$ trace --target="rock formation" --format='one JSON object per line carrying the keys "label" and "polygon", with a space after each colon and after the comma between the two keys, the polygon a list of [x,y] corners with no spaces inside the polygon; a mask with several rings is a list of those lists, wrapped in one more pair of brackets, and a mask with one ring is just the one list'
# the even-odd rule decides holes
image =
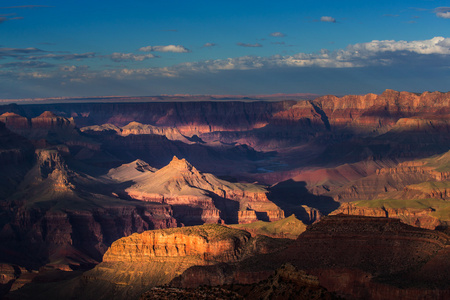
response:
{"label": "rock formation", "polygon": [[141,296],[140,300],[153,299],[180,299],[186,297],[200,299],[340,299],[319,285],[318,277],[307,275],[305,271],[298,270],[290,264],[285,264],[276,271],[274,275],[265,280],[255,284],[247,285],[243,285],[235,284],[216,287],[212,286],[203,286],[191,289],[186,289],[170,287],[156,287],[145,293]]}
{"label": "rock formation", "polygon": [[154,172],[147,172],[145,176],[138,179],[135,184],[125,190],[132,199],[169,204],[174,208],[174,216],[186,225],[224,222],[229,223],[249,223],[260,219],[270,221],[278,220],[284,217],[283,211],[267,199],[266,191],[263,187],[250,184],[232,183],[219,179],[212,174],[202,173],[185,160],[174,157],[166,167]]}
{"label": "rock formation", "polygon": [[[57,270],[80,269],[97,263],[113,241],[136,232],[192,224],[215,223],[249,223],[259,220],[277,220],[292,214],[314,228],[330,212],[382,217],[401,233],[403,229],[385,217],[395,217],[415,227],[446,228],[450,222],[450,160],[449,109],[450,93],[428,92],[419,94],[387,90],[380,95],[325,96],[312,100],[290,101],[233,102],[83,103],[0,105],[0,235],[0,261],[36,270],[41,267]],[[363,291],[374,293],[375,279],[379,281],[377,297],[398,293],[404,297],[416,293],[410,289],[403,292],[384,284],[394,273],[381,274],[357,264],[354,274],[342,264],[342,269],[325,270],[316,276],[337,291],[342,284],[354,288],[358,281]],[[261,262],[257,259],[245,262],[254,269],[247,269],[239,263],[190,268],[181,278],[187,282],[191,273],[211,282],[254,282],[268,277],[274,268],[265,268],[266,264],[282,265],[267,258]],[[399,276],[406,282],[421,281],[427,273],[426,282],[431,282],[433,268],[442,264],[447,256],[439,250],[435,260],[419,257],[424,267],[414,265],[417,272]],[[354,247],[360,247],[340,235],[332,242],[321,239],[332,234],[323,233],[315,238],[336,249],[343,240]],[[404,241],[416,241],[413,237],[400,233],[402,248],[414,247]],[[266,240],[260,238],[252,247],[267,250]],[[254,234],[271,229],[264,225],[247,229]],[[375,242],[361,235],[361,239],[380,248],[392,246]],[[368,227],[387,227],[368,218]],[[445,295],[445,282],[441,277],[438,290]],[[342,293],[365,296],[357,291],[341,289]],[[418,253],[430,245],[417,243]],[[330,226],[344,226],[336,218]],[[296,266],[302,268],[310,266],[299,262]],[[348,219],[363,229],[362,223]],[[392,260],[399,259],[394,249]],[[325,262],[310,260],[319,266]],[[392,234],[383,231],[376,236]],[[257,183],[271,185],[267,189]],[[384,258],[373,255],[384,263]]]}
{"label": "rock formation", "polygon": [[97,263],[110,244],[117,239],[135,232],[141,232],[148,229],[173,227],[177,226],[176,220],[172,217],[173,213],[169,206],[160,204],[136,202],[118,199],[112,195],[107,196],[98,193],[103,189],[108,190],[107,185],[85,174],[80,174],[69,169],[59,150],[36,150],[36,164],[26,175],[17,192],[1,204],[5,208],[2,212],[7,221],[0,230],[0,259],[31,268],[35,268],[44,265],[51,265],[57,268],[76,268]]}
{"label": "rock formation", "polygon": [[319,284],[328,290],[346,298],[385,299],[391,298],[406,299],[413,297],[427,297],[443,299],[450,294],[450,283],[444,279],[442,274],[448,274],[450,267],[449,263],[441,263],[449,256],[448,246],[450,239],[445,233],[421,229],[406,225],[395,219],[338,215],[327,217],[311,226],[299,237],[295,243],[273,255],[255,256],[238,263],[203,267],[191,267],[170,283],[176,287],[187,287],[191,288],[214,282],[215,285],[230,285],[255,283],[269,277],[276,268],[287,262],[310,275],[317,277]]}
{"label": "rock formation", "polygon": [[[56,295],[63,297],[69,296],[73,299],[138,299],[141,294],[155,286],[168,283],[175,277],[191,266],[205,266],[238,261],[257,253],[270,253],[286,246],[292,242],[283,239],[279,241],[266,237],[251,237],[250,233],[240,230],[228,228],[217,224],[206,224],[200,226],[176,228],[162,230],[146,231],[140,234],[134,234],[114,242],[105,254],[103,262],[74,280],[60,286],[56,284],[54,289],[42,294],[39,299]],[[31,284],[28,289],[32,290],[33,286]]]}

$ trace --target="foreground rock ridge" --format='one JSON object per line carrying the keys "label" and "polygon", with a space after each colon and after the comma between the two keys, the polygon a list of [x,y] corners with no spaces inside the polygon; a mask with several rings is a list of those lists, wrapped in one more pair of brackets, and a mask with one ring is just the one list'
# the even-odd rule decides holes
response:
{"label": "foreground rock ridge", "polygon": [[[138,299],[141,294],[155,286],[167,284],[175,277],[181,274],[188,268],[192,266],[204,266],[241,261],[245,258],[260,253],[270,253],[285,247],[293,240],[279,239],[274,239],[262,236],[252,237],[250,233],[216,224],[206,224],[198,226],[146,231],[140,234],[134,234],[120,239],[114,242],[105,254],[102,262],[93,269],[74,279],[60,285],[56,283],[53,289],[39,296],[42,298],[60,296],[75,299]],[[21,292],[17,291],[15,295],[19,297],[27,294],[25,289]],[[31,290],[37,286],[31,285],[27,287]],[[69,291],[64,289],[69,286]]]}
{"label": "foreground rock ridge", "polygon": [[180,276],[174,279],[171,284],[176,287],[194,288],[204,285],[217,285],[254,284],[266,278],[277,268],[287,262],[317,278],[320,285],[329,291],[345,298],[368,299],[406,299],[426,297],[433,299],[444,299],[450,295],[450,284],[447,279],[450,266],[448,262],[443,263],[449,256],[449,236],[444,233],[417,228],[402,223],[396,219],[338,215],[325,218],[310,227],[298,237],[297,241],[274,255],[253,256],[243,261],[231,264],[189,268]]}
{"label": "foreground rock ridge", "polygon": [[[318,279],[320,287],[348,298],[410,298],[424,297],[446,298],[448,266],[449,256],[445,234],[450,230],[450,93],[433,92],[415,93],[387,90],[381,94],[334,96],[302,99],[297,97],[240,98],[235,101],[211,101],[214,97],[164,97],[153,102],[95,103],[85,102],[18,105],[0,105],[0,280],[0,297],[28,298],[47,284],[56,288],[53,298],[82,297],[81,292],[98,296],[97,289],[102,283],[116,291],[117,299],[126,297],[123,287],[133,277],[132,287],[139,286],[140,273],[156,274],[152,282],[172,282],[172,289],[193,288],[201,283],[225,286],[229,284],[258,284],[286,262]],[[203,235],[187,227],[214,223]],[[215,231],[231,233],[217,245],[212,238]],[[245,289],[227,289],[232,295],[245,296]],[[143,260],[148,268],[138,272],[134,264]],[[63,283],[73,288],[65,291],[55,287]],[[171,228],[185,228],[176,234],[168,234]],[[302,238],[291,245],[300,233]]]}
{"label": "foreground rock ridge", "polygon": [[[93,269],[76,278],[57,283],[41,295],[42,299],[58,296],[76,299],[134,299],[175,294],[180,296],[193,293],[204,293],[212,286],[211,293],[221,293],[234,297],[254,297],[251,295],[293,295],[294,291],[315,298],[335,299],[339,297],[354,299],[406,299],[417,298],[446,299],[450,294],[450,286],[447,275],[450,270],[449,256],[450,237],[445,233],[409,226],[396,219],[355,216],[336,215],[327,217],[312,225],[294,241],[259,236],[253,237],[247,231],[232,229],[216,224],[148,231],[122,238],[112,244],[104,256],[103,261]],[[38,283],[27,286],[10,295],[18,297],[38,287]],[[164,287],[152,288],[164,284],[169,284]]]}

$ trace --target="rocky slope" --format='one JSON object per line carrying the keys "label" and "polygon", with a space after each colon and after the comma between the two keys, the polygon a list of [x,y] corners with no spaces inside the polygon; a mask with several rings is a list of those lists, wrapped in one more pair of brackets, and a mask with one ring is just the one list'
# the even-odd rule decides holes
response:
{"label": "rocky slope", "polygon": [[[77,299],[138,299],[141,294],[155,286],[165,284],[191,266],[205,266],[239,261],[245,258],[258,253],[270,253],[286,246],[293,241],[283,239],[279,240],[266,237],[251,237],[250,233],[240,230],[228,228],[217,224],[208,224],[200,226],[167,229],[163,230],[146,231],[140,234],[134,234],[114,242],[105,254],[103,261],[93,269],[74,279],[67,281],[62,284],[56,282],[52,288],[42,292],[36,299],[48,299],[56,296]],[[33,290],[39,289],[41,285],[37,283],[26,286],[20,290],[10,294],[11,299],[18,297],[27,300]]]}
{"label": "rocky slope", "polygon": [[321,286],[346,298],[383,299],[409,299],[413,297],[430,297],[436,299],[444,299],[450,295],[450,286],[448,280],[443,279],[442,274],[448,274],[450,267],[448,263],[439,264],[448,254],[449,236],[440,232],[421,229],[406,225],[395,219],[348,216],[329,216],[310,227],[290,246],[274,255],[255,256],[233,264],[189,268],[171,283],[177,287],[194,287],[213,282],[218,285],[243,284],[255,283],[269,276],[273,271],[284,263],[288,262],[310,275],[316,276]]}
{"label": "rocky slope", "polygon": [[271,222],[259,221],[247,224],[242,224],[228,225],[229,227],[244,230],[251,233],[253,237],[254,236],[259,235],[264,235],[275,238],[283,238],[296,239],[299,235],[305,231],[307,226],[301,221],[296,218],[295,215],[291,215],[291,216],[280,220]]}
{"label": "rocky slope", "polygon": [[[450,237],[441,232],[417,228],[402,223],[396,219],[338,215],[326,217],[308,228],[295,242],[258,237],[254,238],[247,232],[211,224],[200,226],[152,231],[132,235],[114,242],[106,254],[103,262],[93,269],[76,278],[59,283],[53,283],[51,288],[42,291],[37,299],[53,297],[66,297],[70,294],[73,299],[136,299],[145,291],[144,299],[150,295],[183,295],[181,288],[188,288],[188,294],[204,291],[205,287],[197,290],[198,286],[220,286],[212,291],[227,290],[244,297],[275,295],[305,294],[309,297],[332,297],[339,296],[352,299],[404,299],[421,298],[446,299],[450,294],[450,285],[447,277],[450,267],[448,262]],[[10,299],[28,299],[41,285],[36,282],[9,294]],[[151,289],[153,286],[170,282],[170,288]],[[275,271],[287,262],[292,265]]]}
{"label": "rocky slope", "polygon": [[[68,103],[45,105],[0,105],[0,246],[1,260],[11,264],[36,268],[45,265],[59,269],[78,268],[98,262],[115,239],[145,230],[208,222],[244,223],[259,220],[274,220],[292,214],[306,223],[314,223],[335,210],[349,214],[397,217],[414,226],[430,228],[447,226],[450,221],[449,159],[450,139],[448,122],[450,94],[437,92],[418,94],[388,90],[379,95],[346,96],[342,97],[326,96],[309,101],[251,102]],[[238,181],[265,183],[272,186],[266,190]],[[180,160],[171,161],[174,155],[184,158],[197,167]],[[233,268],[224,267],[221,274],[228,274]],[[84,133],[75,126],[90,126]],[[204,276],[215,272],[211,266]]]}
{"label": "rocky slope", "polygon": [[191,289],[186,289],[170,287],[156,287],[145,293],[141,296],[140,300],[153,299],[244,299],[340,299],[337,296],[329,292],[319,284],[318,278],[314,276],[308,275],[304,271],[300,271],[290,264],[285,264],[276,271],[274,275],[265,280],[255,284],[247,285],[234,284],[216,287],[204,286]]}
{"label": "rocky slope", "polygon": [[450,208],[449,196],[450,186],[450,173],[449,164],[450,152],[422,160],[408,161],[401,163],[394,167],[378,169],[375,174],[353,181],[330,193],[336,200],[344,202],[354,201],[350,203],[344,203],[333,214],[343,213],[357,215],[394,217],[402,219],[405,223],[415,226],[431,229],[441,226],[446,226],[450,219],[448,212]]}
{"label": "rocky slope", "polygon": [[275,221],[284,217],[283,211],[267,199],[267,192],[263,187],[250,184],[232,183],[219,179],[211,174],[200,172],[184,159],[174,158],[167,166],[154,172],[146,172],[146,176],[140,178],[131,186],[125,190],[130,198],[140,200],[168,204],[174,208],[174,217],[187,225],[201,224],[205,222],[212,223],[225,222],[229,224],[236,223],[247,223],[259,220]]}
{"label": "rocky slope", "polygon": [[64,158],[58,150],[36,150],[36,163],[26,175],[19,187],[18,191],[1,203],[3,208],[0,231],[1,260],[32,268],[36,268],[43,265],[51,265],[57,268],[75,268],[97,263],[107,248],[114,240],[132,233],[155,228],[164,228],[177,226],[177,221],[172,217],[173,213],[169,205],[122,200],[112,195],[105,195],[108,188],[106,184],[87,175],[75,172],[68,168]]}

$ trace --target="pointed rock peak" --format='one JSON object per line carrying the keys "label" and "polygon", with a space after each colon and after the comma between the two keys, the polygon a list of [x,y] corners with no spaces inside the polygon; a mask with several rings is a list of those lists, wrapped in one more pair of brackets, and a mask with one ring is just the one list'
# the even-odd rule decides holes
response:
{"label": "pointed rock peak", "polygon": [[169,164],[168,166],[175,169],[182,170],[190,170],[195,169],[192,165],[183,158],[184,159],[178,159],[175,155],[172,160]]}
{"label": "pointed rock peak", "polygon": [[42,113],[38,118],[57,118],[58,116],[52,112],[50,111],[46,111]]}
{"label": "pointed rock peak", "polygon": [[20,115],[12,112],[6,112],[1,115],[0,116],[1,117],[19,117],[24,118]]}

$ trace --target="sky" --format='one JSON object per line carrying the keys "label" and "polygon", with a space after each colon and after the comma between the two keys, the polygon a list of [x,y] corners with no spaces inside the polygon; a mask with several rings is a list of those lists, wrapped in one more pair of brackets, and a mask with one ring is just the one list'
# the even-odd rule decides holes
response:
{"label": "sky", "polygon": [[450,1],[429,0],[387,1],[336,0],[330,1],[266,1],[262,0],[170,1],[135,0],[127,1],[80,0],[36,1],[0,0],[0,99],[40,98],[45,97],[136,96],[187,94],[212,94],[241,95],[282,93],[351,94],[380,93],[386,89],[416,92],[450,90]]}

